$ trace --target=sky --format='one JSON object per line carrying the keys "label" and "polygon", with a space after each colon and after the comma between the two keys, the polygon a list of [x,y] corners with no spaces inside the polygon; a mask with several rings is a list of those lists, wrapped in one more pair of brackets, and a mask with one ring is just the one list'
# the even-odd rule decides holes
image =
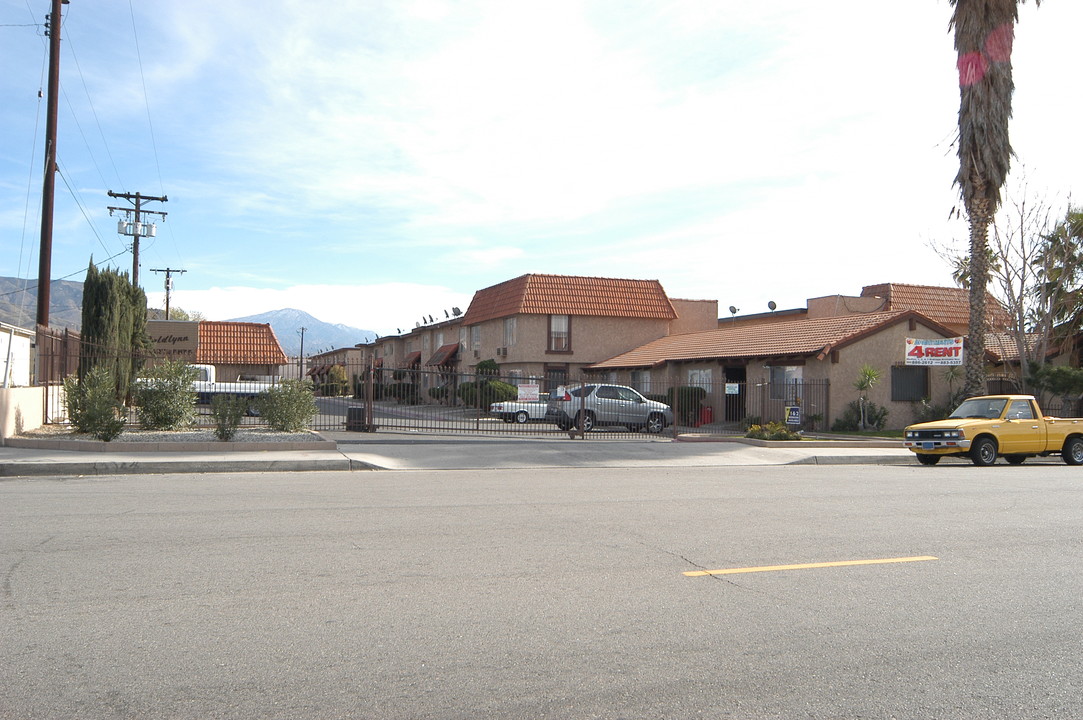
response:
{"label": "sky", "polygon": [[[862,0],[748,2],[733,0],[375,0],[230,2],[203,0],[72,0],[64,8],[52,277],[82,281],[88,264],[132,270],[131,239],[118,234],[110,191],[169,198],[143,207],[168,213],[154,237],[141,239],[139,280],[152,307],[164,307],[164,268],[177,269],[170,304],[218,320],[295,307],[326,321],[391,335],[456,306],[465,311],[475,291],[530,272],[659,280],[671,297],[717,300],[724,315],[804,306],[807,297],[860,294],[862,286],[887,282],[951,286],[951,267],[936,247],[965,247],[966,222],[954,217],[958,82],[948,0],[891,3]],[[0,0],[0,275],[38,279],[47,47],[41,25],[51,6],[47,0]],[[1050,0],[1021,6],[1014,48],[1013,178],[1025,165],[1029,186],[1065,203],[1083,172],[1073,148],[1079,107],[1073,91],[1082,60],[1075,49],[1083,2]]]}

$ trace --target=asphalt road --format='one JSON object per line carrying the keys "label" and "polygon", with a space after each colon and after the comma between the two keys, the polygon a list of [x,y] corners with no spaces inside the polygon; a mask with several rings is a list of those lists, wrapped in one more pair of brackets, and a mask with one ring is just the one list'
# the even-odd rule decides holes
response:
{"label": "asphalt road", "polygon": [[[698,468],[132,476],[0,481],[0,718],[1071,718],[1083,716],[1083,574],[1083,472],[1051,464],[1017,467],[834,466]],[[688,576],[684,573],[901,558],[895,562]]]}

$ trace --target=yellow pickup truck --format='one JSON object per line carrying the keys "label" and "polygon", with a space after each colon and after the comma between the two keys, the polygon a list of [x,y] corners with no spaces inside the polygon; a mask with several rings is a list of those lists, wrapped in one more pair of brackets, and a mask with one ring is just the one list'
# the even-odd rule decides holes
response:
{"label": "yellow pickup truck", "polygon": [[992,395],[968,398],[946,419],[907,426],[904,433],[904,446],[914,452],[921,464],[934,465],[944,456],[968,456],[976,466],[987,466],[994,464],[998,456],[1003,456],[1009,464],[1018,465],[1029,457],[1059,454],[1068,465],[1083,465],[1083,419],[1044,417],[1034,397],[1029,395]]}

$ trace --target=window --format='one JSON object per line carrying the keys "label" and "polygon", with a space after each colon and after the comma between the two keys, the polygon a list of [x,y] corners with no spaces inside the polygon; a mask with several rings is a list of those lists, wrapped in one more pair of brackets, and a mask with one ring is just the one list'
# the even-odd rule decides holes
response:
{"label": "window", "polygon": [[928,368],[923,366],[892,366],[891,371],[891,400],[916,402],[930,396]]}
{"label": "window", "polygon": [[546,391],[552,391],[559,387],[567,384],[568,378],[568,365],[552,366],[547,365],[544,370],[546,386]]}
{"label": "window", "polygon": [[712,381],[712,368],[704,369],[688,369],[688,385],[702,388],[710,393]]}
{"label": "window", "polygon": [[630,384],[638,391],[645,394],[651,392],[651,379],[649,370],[633,370],[631,373],[631,380]]}
{"label": "window", "polygon": [[426,334],[422,340],[422,344],[423,354],[428,355],[430,351],[430,347],[431,340],[430,336]]}
{"label": "window", "polygon": [[1006,418],[1010,420],[1031,420],[1035,419],[1031,404],[1028,400],[1013,400],[1010,404]]}
{"label": "window", "polygon": [[436,333],[435,338],[435,348],[439,348],[444,346],[444,333],[445,332],[441,331]]}
{"label": "window", "polygon": [[[799,366],[770,366],[770,399],[791,401],[795,398],[789,391],[792,386],[799,385],[803,376],[803,368]],[[799,397],[800,390],[798,388],[796,397]]]}
{"label": "window", "polygon": [[503,341],[502,346],[507,347],[514,346],[516,342],[516,317],[508,317],[503,320]]}
{"label": "window", "polygon": [[470,327],[471,337],[471,349],[475,350],[480,350],[481,345],[480,332],[480,325],[474,325]]}
{"label": "window", "polygon": [[523,371],[520,369],[513,369],[508,371],[507,376],[507,382],[515,386],[523,385]]}
{"label": "window", "polygon": [[570,317],[567,315],[549,315],[549,334],[547,347],[549,352],[571,352],[570,335]]}

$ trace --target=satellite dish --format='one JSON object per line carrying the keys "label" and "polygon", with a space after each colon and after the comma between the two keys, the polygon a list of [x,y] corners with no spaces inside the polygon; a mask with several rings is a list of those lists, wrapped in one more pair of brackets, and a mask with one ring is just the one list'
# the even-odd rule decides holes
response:
{"label": "satellite dish", "polygon": [[738,311],[740,309],[732,305],[729,308],[730,313],[735,315]]}
{"label": "satellite dish", "polygon": [[771,311],[774,311],[777,307],[777,303],[776,305],[775,301],[772,300],[768,302],[768,306]]}
{"label": "satellite dish", "polygon": [[457,307],[453,307],[452,310],[453,315],[457,317],[458,316],[462,314],[462,311]]}

